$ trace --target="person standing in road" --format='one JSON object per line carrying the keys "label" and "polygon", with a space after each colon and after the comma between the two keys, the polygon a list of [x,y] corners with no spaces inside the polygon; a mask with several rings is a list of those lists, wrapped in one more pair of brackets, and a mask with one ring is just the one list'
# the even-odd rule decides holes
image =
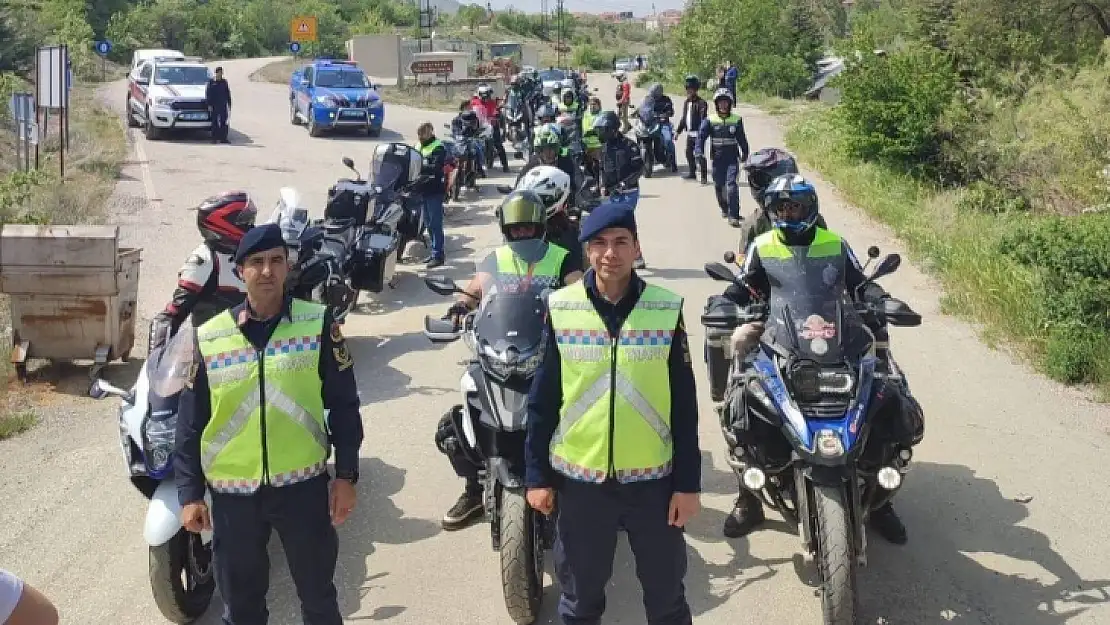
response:
{"label": "person standing in road", "polygon": [[714,95],[715,112],[702,121],[695,150],[695,156],[703,156],[706,142],[710,143],[710,155],[716,196],[722,217],[727,219],[732,227],[739,228],[741,224],[738,178],[740,165],[747,160],[749,153],[749,145],[741,118],[732,112],[733,95],[724,87],[717,89]]}
{"label": "person standing in road", "polygon": [[228,136],[229,132],[228,119],[232,101],[229,86],[223,75],[223,67],[217,67],[214,71],[214,76],[208,82],[206,88],[206,101],[208,106],[211,123],[212,143],[229,143]]}
{"label": "person standing in road", "polygon": [[735,103],[737,96],[737,84],[739,71],[735,64],[735,62],[730,60],[723,76],[724,86],[731,94]]}
{"label": "person standing in road", "polygon": [[0,625],[59,625],[59,616],[57,610],[50,600],[38,590],[34,588],[12,573],[0,568]]}
{"label": "person standing in road", "polygon": [[685,153],[690,173],[684,178],[692,180],[697,179],[697,171],[700,166],[702,184],[707,184],[707,162],[704,156],[695,156],[698,134],[702,121],[708,117],[708,103],[697,94],[700,87],[700,79],[694,75],[688,75],[685,79],[685,85],[687,96],[684,105],[681,119],[676,130],[676,134],[687,132]]}
{"label": "person standing in road", "polygon": [[616,93],[616,106],[621,124],[620,133],[626,133],[631,129],[631,125],[628,120],[631,94],[631,86],[627,79],[627,73],[623,70],[618,70],[614,73],[614,77],[618,82]]}
{"label": "person standing in road", "polygon": [[446,190],[445,171],[446,149],[436,137],[432,123],[426,122],[419,126],[417,132],[419,143],[418,149],[424,159],[421,175],[427,177],[423,182],[416,186],[415,191],[421,195],[424,209],[424,223],[428,230],[431,241],[430,255],[424,260],[428,269],[442,266],[445,262],[444,201]]}
{"label": "person standing in road", "polygon": [[605,588],[610,578],[619,527],[627,531],[643,593],[647,622],[653,625],[689,625],[693,622],[684,587],[687,560],[683,526],[698,512],[701,486],[701,458],[698,440],[698,412],[693,371],[682,314],[683,299],[669,290],[645,283],[633,270],[633,261],[641,254],[633,209],[611,204],[598,207],[585,218],[579,240],[585,244],[590,267],[581,280],[549,296],[549,343],[529,395],[525,460],[528,504],[548,516],[557,508],[555,562],[562,593],[557,611],[566,625],[599,625],[605,608]]}
{"label": "person standing in road", "polygon": [[[268,224],[252,228],[241,241],[233,260],[246,285],[246,300],[198,327],[191,373],[180,399],[174,465],[183,523],[188,532],[213,531],[216,581],[225,604],[225,625],[266,625],[269,576],[268,540],[272,529],[278,530],[301,604],[304,625],[343,625],[333,580],[339,547],[335,526],[344,522],[355,508],[363,428],[352,358],[337,324],[324,306],[292,298],[283,292],[288,269],[288,251],[278,224]],[[332,446],[335,451],[335,480],[328,473],[327,462]],[[206,486],[211,494],[211,511],[204,501]]]}

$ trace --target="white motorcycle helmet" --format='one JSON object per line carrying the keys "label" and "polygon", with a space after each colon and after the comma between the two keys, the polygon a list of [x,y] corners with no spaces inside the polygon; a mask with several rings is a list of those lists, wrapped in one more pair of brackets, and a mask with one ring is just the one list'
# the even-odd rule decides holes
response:
{"label": "white motorcycle helmet", "polygon": [[612,76],[619,81],[624,81],[626,78],[626,74],[625,70],[618,70],[613,72]]}
{"label": "white motorcycle helmet", "polygon": [[515,189],[520,190],[528,190],[537,194],[543,202],[546,209],[546,213],[549,218],[564,209],[570,194],[571,181],[569,175],[555,166],[540,165],[528,171],[521,179]]}
{"label": "white motorcycle helmet", "polygon": [[568,90],[573,92],[575,87],[573,79],[563,79],[560,84],[562,90]]}

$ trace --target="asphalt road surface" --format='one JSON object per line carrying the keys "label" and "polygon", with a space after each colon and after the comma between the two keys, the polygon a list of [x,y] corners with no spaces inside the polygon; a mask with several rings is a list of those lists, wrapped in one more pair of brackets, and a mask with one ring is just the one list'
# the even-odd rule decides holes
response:
{"label": "asphalt road surface", "polygon": [[[907,264],[883,284],[926,317],[920,328],[894,330],[894,349],[926,411],[929,424],[906,484],[896,503],[910,531],[910,545],[894,548],[873,535],[860,583],[865,623],[974,623],[1044,625],[1110,623],[1110,552],[1101,529],[1110,506],[1104,468],[1110,431],[1110,412],[981,344],[973,327],[939,314],[939,287]],[[351,316],[345,328],[357,365],[366,431],[357,511],[340,530],[341,552],[336,581],[347,622],[508,624],[487,525],[447,534],[437,522],[462,485],[431,441],[436,420],[457,399],[463,344],[435,348],[420,333],[423,314],[441,314],[449,302],[422,286],[423,266],[404,266],[398,286]],[[146,503],[127,481],[119,452],[115,402],[85,399],[84,369],[56,366],[42,372],[33,388],[44,403],[45,421],[28,434],[0,443],[0,565],[23,575],[57,601],[67,625],[150,625],[162,622],[147,585],[147,549],[140,538]],[[708,395],[697,319],[707,295],[722,290],[700,268],[736,244],[738,233],[720,219],[711,188],[663,172],[644,182],[638,218],[648,268],[643,276],[683,294],[701,394],[704,510],[689,526],[688,596],[698,624],[808,625],[821,622],[812,571],[800,562],[797,536],[773,513],[763,530],[744,540],[725,540],[719,531],[737,484],[722,458],[724,447]],[[226,188],[249,188],[266,219],[283,185],[296,185],[320,214],[328,184],[347,173],[339,161],[346,154],[365,170],[376,140],[348,135],[314,139],[289,122],[285,86],[250,82],[247,76],[267,60],[223,61],[234,95],[230,145],[212,145],[203,137],[148,142],[132,130],[135,152],[115,197],[113,222],[122,224],[126,243],[144,247],[139,307],[144,323],[164,305],[173,287],[177,269],[198,240],[191,207],[208,195]],[[499,173],[448,213],[448,265],[436,271],[461,281],[471,275],[473,263],[500,242],[493,215],[497,182],[512,182]],[[840,201],[831,186],[817,181],[827,222],[861,250],[874,243],[886,251],[904,250],[886,231]],[[627,546],[619,548],[605,623],[630,625],[644,622],[640,592]],[[299,624],[297,600],[276,538],[270,599],[273,625]],[[389,105],[382,140],[414,141],[417,124],[429,119],[439,128],[450,116]],[[782,145],[780,129],[772,119],[746,107],[743,113],[753,148]],[[139,361],[107,368],[108,380],[129,386]],[[542,623],[554,623],[557,589],[549,578]],[[606,106],[612,104],[613,80],[592,75]],[[122,110],[125,88],[117,83],[106,94]],[[219,623],[219,599],[200,624]]]}

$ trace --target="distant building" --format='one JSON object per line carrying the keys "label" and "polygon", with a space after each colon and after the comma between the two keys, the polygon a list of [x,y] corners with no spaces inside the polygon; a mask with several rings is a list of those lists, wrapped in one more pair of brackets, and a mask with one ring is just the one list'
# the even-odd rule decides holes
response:
{"label": "distant building", "polygon": [[659,31],[666,30],[675,26],[681,21],[683,13],[681,10],[670,9],[649,17],[644,20],[645,26],[648,30]]}

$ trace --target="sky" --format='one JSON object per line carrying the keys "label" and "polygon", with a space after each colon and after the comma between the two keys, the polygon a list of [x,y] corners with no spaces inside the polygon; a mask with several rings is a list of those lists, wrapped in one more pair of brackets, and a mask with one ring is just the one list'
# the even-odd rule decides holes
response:
{"label": "sky", "polygon": [[[651,15],[653,0],[564,0],[564,7],[571,12],[589,12],[594,13],[624,11],[632,11],[637,18]],[[542,0],[489,0],[495,10],[508,8],[510,6],[522,11],[539,13]],[[685,5],[685,0],[654,0],[656,11],[663,11],[669,9],[680,9]],[[549,9],[554,9],[557,0],[548,0]],[[465,5],[467,0],[461,0]]]}

